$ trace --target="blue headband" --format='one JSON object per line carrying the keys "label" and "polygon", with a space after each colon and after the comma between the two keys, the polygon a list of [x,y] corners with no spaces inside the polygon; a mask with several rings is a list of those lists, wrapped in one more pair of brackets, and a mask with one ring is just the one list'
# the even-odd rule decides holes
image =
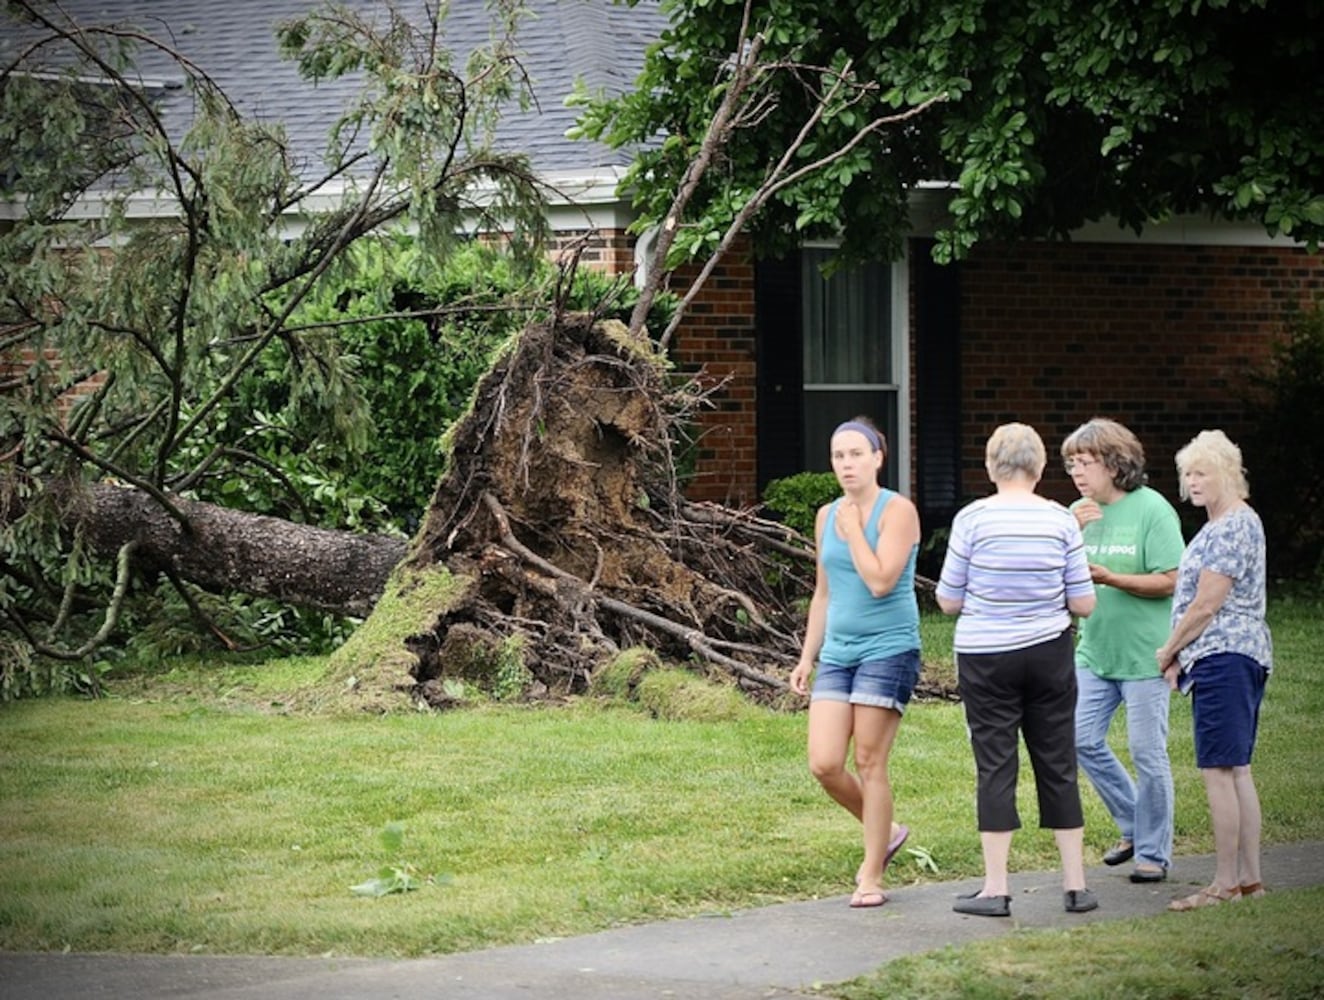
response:
{"label": "blue headband", "polygon": [[881,437],[877,431],[865,424],[858,421],[849,420],[840,424],[833,432],[833,437],[845,431],[855,431],[860,433],[871,443],[874,451],[883,451],[883,445]]}

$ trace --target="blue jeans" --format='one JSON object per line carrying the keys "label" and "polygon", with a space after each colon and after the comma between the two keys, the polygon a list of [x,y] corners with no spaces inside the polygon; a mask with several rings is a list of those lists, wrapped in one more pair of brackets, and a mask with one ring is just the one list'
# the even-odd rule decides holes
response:
{"label": "blue jeans", "polygon": [[[1121,838],[1134,843],[1136,862],[1156,865],[1166,869],[1170,866],[1173,846],[1174,787],[1167,749],[1170,691],[1165,679],[1105,680],[1086,667],[1077,667],[1076,743],[1079,764],[1096,790],[1118,828]],[[1129,751],[1136,773],[1134,781],[1107,742],[1108,731],[1118,706],[1125,703]]]}

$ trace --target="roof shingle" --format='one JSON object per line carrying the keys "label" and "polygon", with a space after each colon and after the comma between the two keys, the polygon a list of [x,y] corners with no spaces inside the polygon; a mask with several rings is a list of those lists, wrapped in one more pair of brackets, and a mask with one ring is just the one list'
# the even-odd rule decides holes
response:
{"label": "roof shingle", "polygon": [[[293,155],[311,167],[320,166],[331,125],[358,92],[359,80],[349,77],[313,85],[302,79],[295,64],[280,57],[275,37],[276,25],[320,6],[309,0],[63,0],[62,9],[80,24],[134,25],[178,51],[210,76],[243,114],[284,124]],[[513,104],[503,113],[496,139],[501,150],[525,152],[538,174],[591,174],[628,164],[629,153],[565,138],[575,114],[563,103],[578,76],[592,88],[620,92],[630,87],[641,65],[645,47],[658,36],[665,22],[654,0],[627,9],[608,0],[528,0],[529,16],[523,22],[517,39],[536,102],[526,111]],[[444,23],[445,42],[459,68],[472,49],[487,41],[492,30],[486,5],[475,0],[454,0]],[[168,83],[180,81],[179,69],[165,53],[143,46],[134,61],[143,80]],[[183,89],[170,90],[164,106],[171,128],[182,130],[188,118],[189,97]],[[0,63],[12,63],[31,31],[0,31]],[[362,11],[383,10],[380,0],[349,0],[347,5]],[[402,0],[397,9],[423,14],[422,0]]]}

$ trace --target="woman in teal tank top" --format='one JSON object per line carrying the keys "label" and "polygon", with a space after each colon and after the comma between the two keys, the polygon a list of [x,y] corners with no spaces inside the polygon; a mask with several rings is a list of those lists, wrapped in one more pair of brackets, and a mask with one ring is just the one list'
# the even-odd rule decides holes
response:
{"label": "woman in teal tank top", "polygon": [[[808,758],[811,772],[831,797],[863,824],[864,857],[856,873],[851,907],[875,907],[887,902],[882,882],[887,864],[909,834],[907,828],[894,822],[888,760],[902,716],[920,673],[918,609],[914,588],[915,562],[921,535],[918,514],[911,500],[879,485],[878,475],[887,454],[882,434],[867,418],[859,417],[839,425],[831,437],[832,468],[845,495],[818,510],[815,533],[818,557],[815,591],[811,600],[801,656],[789,679],[794,691],[811,697],[808,715]],[[846,768],[853,742],[854,770]]]}

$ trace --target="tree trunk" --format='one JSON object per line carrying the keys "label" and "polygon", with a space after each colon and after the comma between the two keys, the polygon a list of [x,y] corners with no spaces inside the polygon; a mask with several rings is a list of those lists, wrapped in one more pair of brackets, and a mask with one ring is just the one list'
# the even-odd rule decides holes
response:
{"label": "tree trunk", "polygon": [[174,497],[173,502],[186,517],[188,530],[167,514],[156,500],[134,489],[101,484],[90,487],[78,507],[77,519],[96,550],[111,556],[126,542],[137,541],[133,559],[142,569],[170,569],[182,578],[214,592],[242,592],[300,606],[358,616],[369,614],[391,571],[406,553],[408,542],[398,537],[329,530]]}

